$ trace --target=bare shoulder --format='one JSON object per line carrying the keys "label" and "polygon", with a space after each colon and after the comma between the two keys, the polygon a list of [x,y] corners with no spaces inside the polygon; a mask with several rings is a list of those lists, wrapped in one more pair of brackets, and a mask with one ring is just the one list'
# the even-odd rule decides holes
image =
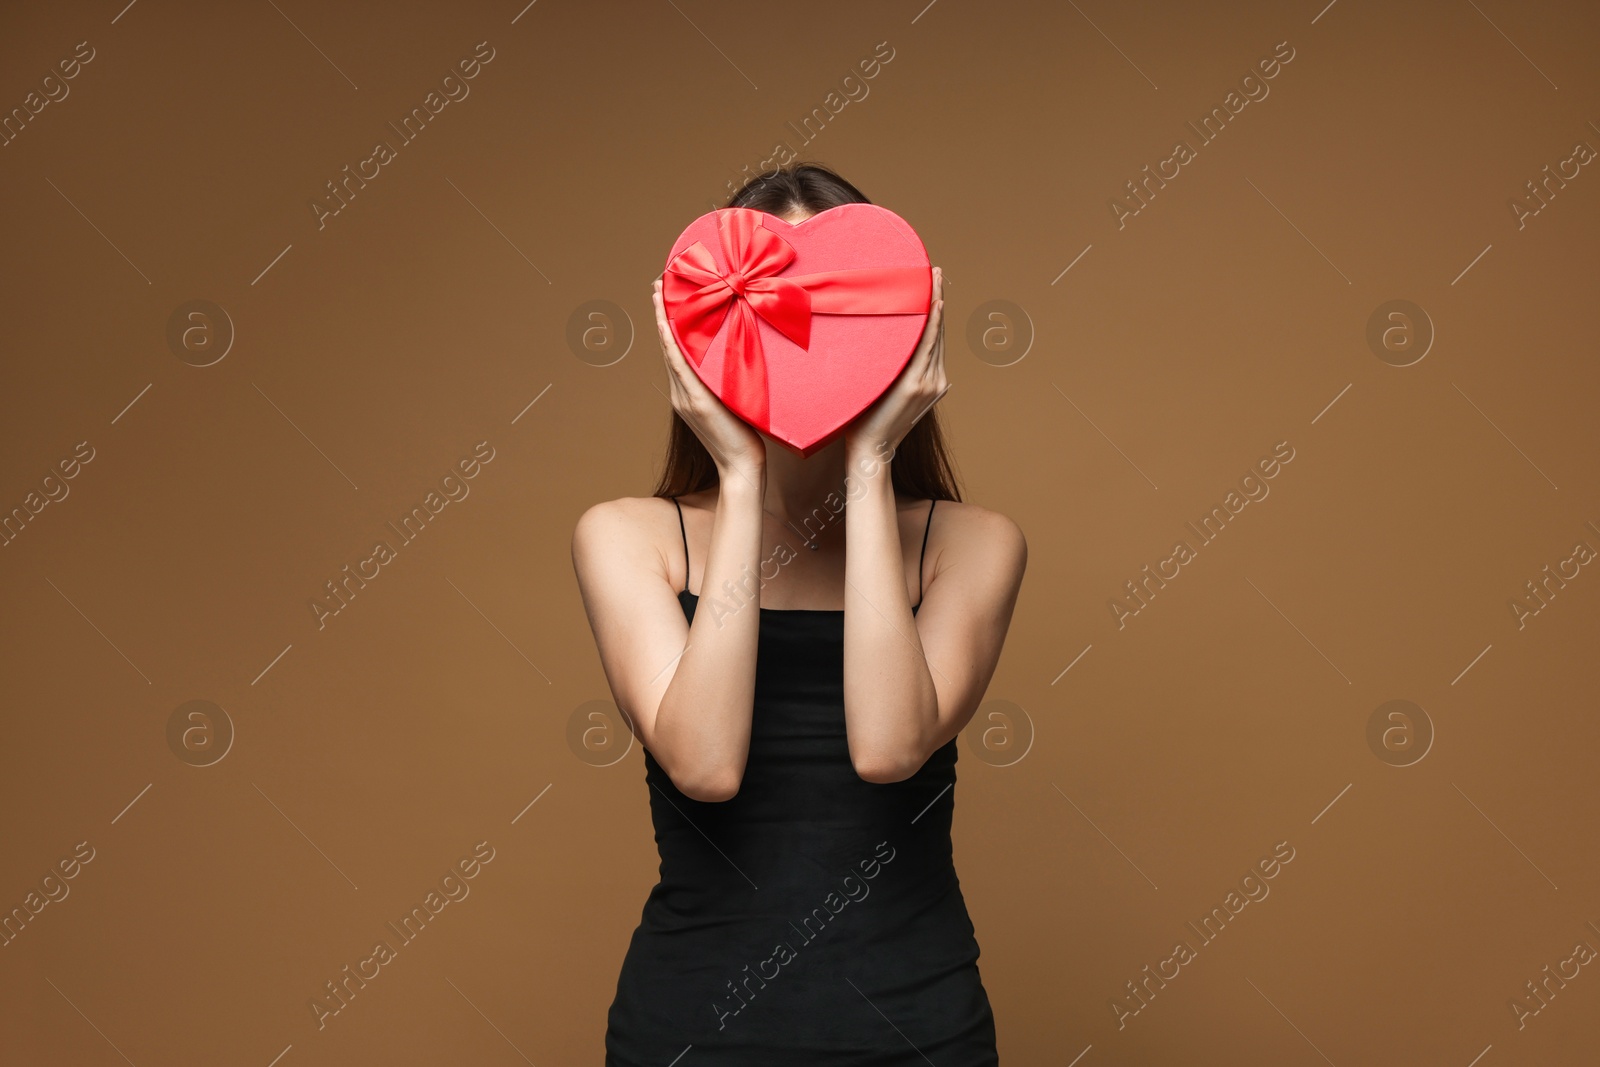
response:
{"label": "bare shoulder", "polygon": [[656,497],[622,497],[593,504],[581,515],[575,528],[575,540],[617,536],[647,530],[658,523],[663,513],[673,511],[671,501]]}
{"label": "bare shoulder", "polygon": [[948,622],[953,608],[955,615],[967,621],[961,625],[998,626],[1001,634],[1005,626],[997,620],[1008,619],[1022,585],[1027,559],[1027,544],[1020,526],[1005,514],[971,503],[940,500],[931,516],[928,549],[931,560],[924,599],[930,604],[930,626],[934,617]]}
{"label": "bare shoulder", "polygon": [[942,550],[949,550],[967,558],[988,558],[1001,566],[1015,567],[1019,573],[1026,563],[1027,547],[1024,533],[1016,522],[1002,513],[968,502],[942,500],[938,502],[931,540]]}
{"label": "bare shoulder", "polygon": [[581,567],[587,558],[647,560],[652,556],[665,562],[661,544],[669,525],[676,536],[676,516],[672,501],[664,498],[652,497],[623,497],[594,504],[581,515],[574,528],[572,546],[574,560]]}

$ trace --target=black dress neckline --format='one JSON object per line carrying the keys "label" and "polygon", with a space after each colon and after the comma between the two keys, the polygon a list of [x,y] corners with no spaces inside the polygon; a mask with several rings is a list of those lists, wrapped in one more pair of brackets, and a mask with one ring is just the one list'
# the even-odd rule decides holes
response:
{"label": "black dress neckline", "polygon": [[[775,614],[823,615],[844,615],[844,609],[769,608],[762,605],[759,610],[764,613]],[[699,596],[686,589],[677,592],[681,603],[684,596],[689,598],[698,604]],[[920,602],[912,606],[911,610],[914,616],[920,607]]]}
{"label": "black dress neckline", "polygon": [[[688,610],[683,598],[686,594],[698,605],[699,596],[689,591],[690,573],[690,558],[686,527],[680,501],[675,495],[672,499],[679,518],[685,561],[685,586],[678,594],[681,606]],[[938,499],[930,499],[918,567],[919,585],[918,602],[910,608],[914,616],[923,600],[924,589],[922,576],[934,507]],[[844,617],[844,609],[778,609],[761,607],[759,611],[772,615],[783,614]]]}

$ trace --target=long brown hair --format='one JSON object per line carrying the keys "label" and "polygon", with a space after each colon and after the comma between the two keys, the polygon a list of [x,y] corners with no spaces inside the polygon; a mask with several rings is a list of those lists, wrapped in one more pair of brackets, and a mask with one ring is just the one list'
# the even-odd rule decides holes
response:
{"label": "long brown hair", "polygon": [[[800,210],[815,214],[846,203],[872,203],[857,188],[825,166],[810,162],[796,162],[755,176],[730,198],[725,207],[743,207],[778,215]],[[892,485],[897,493],[917,499],[961,500],[960,489],[935,406],[912,427],[895,451],[890,467]],[[718,470],[707,449],[680,415],[673,410],[664,465],[653,495],[665,497],[678,496],[718,485]]]}

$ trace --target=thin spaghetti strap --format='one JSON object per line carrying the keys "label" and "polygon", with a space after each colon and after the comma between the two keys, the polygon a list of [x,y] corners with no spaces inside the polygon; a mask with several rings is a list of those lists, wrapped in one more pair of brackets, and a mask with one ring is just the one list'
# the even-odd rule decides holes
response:
{"label": "thin spaghetti strap", "polygon": [[677,509],[680,522],[680,529],[683,539],[685,559],[685,581],[684,592],[689,592],[689,552],[686,531],[681,506],[678,501],[677,497],[672,497],[673,501]]}
{"label": "thin spaghetti strap", "polygon": [[919,559],[919,594],[918,605],[919,607],[923,596],[923,588],[922,569],[925,558],[929,531],[931,527],[931,518],[936,500],[931,500],[927,520],[925,526],[924,540],[922,546],[921,555]]}

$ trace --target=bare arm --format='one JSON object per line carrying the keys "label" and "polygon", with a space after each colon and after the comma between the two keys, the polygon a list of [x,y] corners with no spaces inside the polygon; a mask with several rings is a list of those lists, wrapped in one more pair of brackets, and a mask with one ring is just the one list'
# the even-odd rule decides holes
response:
{"label": "bare arm", "polygon": [[874,782],[900,781],[922,765],[915,757],[931,736],[938,710],[938,693],[922,647],[905,584],[896,504],[888,465],[861,456],[849,465],[852,490],[846,513],[846,573],[844,639],[844,698],[847,733],[852,760],[860,777]]}
{"label": "bare arm", "polygon": [[[747,760],[751,729],[759,622],[759,583],[748,583],[753,596],[743,609],[726,614],[697,609],[692,627],[686,622],[669,579],[659,523],[671,514],[654,501],[620,500],[594,506],[581,517],[574,534],[572,559],[610,688],[641,741],[686,796],[703,801],[724,801],[737,794]],[[686,365],[666,325],[657,282],[655,303],[674,407],[696,431],[718,464],[721,482],[701,590],[714,590],[758,573],[766,454],[758,434],[724,407]]]}
{"label": "bare arm", "polygon": [[980,702],[998,663],[1026,566],[1027,548],[1021,530],[1006,516],[969,505],[942,503],[937,507],[941,531],[937,573],[926,586],[921,606],[913,617],[901,570],[895,504],[885,468],[881,488],[869,483],[866,493],[850,502],[847,514],[847,574],[844,665],[846,722],[852,760],[861,778],[879,783],[900,781],[914,775],[934,752],[964,730]]}
{"label": "bare arm", "polygon": [[890,391],[848,430],[847,441],[848,478],[844,687],[847,734],[853,763],[862,779],[880,783],[900,781],[916,773],[932,753],[956,736],[971,718],[995,670],[1026,565],[1026,543],[1019,528],[1006,517],[971,506],[952,504],[945,507],[938,571],[914,617],[903,578],[896,506],[890,473],[893,451],[909,429],[949,389],[942,365],[942,274],[935,270],[932,311],[921,344]]}

